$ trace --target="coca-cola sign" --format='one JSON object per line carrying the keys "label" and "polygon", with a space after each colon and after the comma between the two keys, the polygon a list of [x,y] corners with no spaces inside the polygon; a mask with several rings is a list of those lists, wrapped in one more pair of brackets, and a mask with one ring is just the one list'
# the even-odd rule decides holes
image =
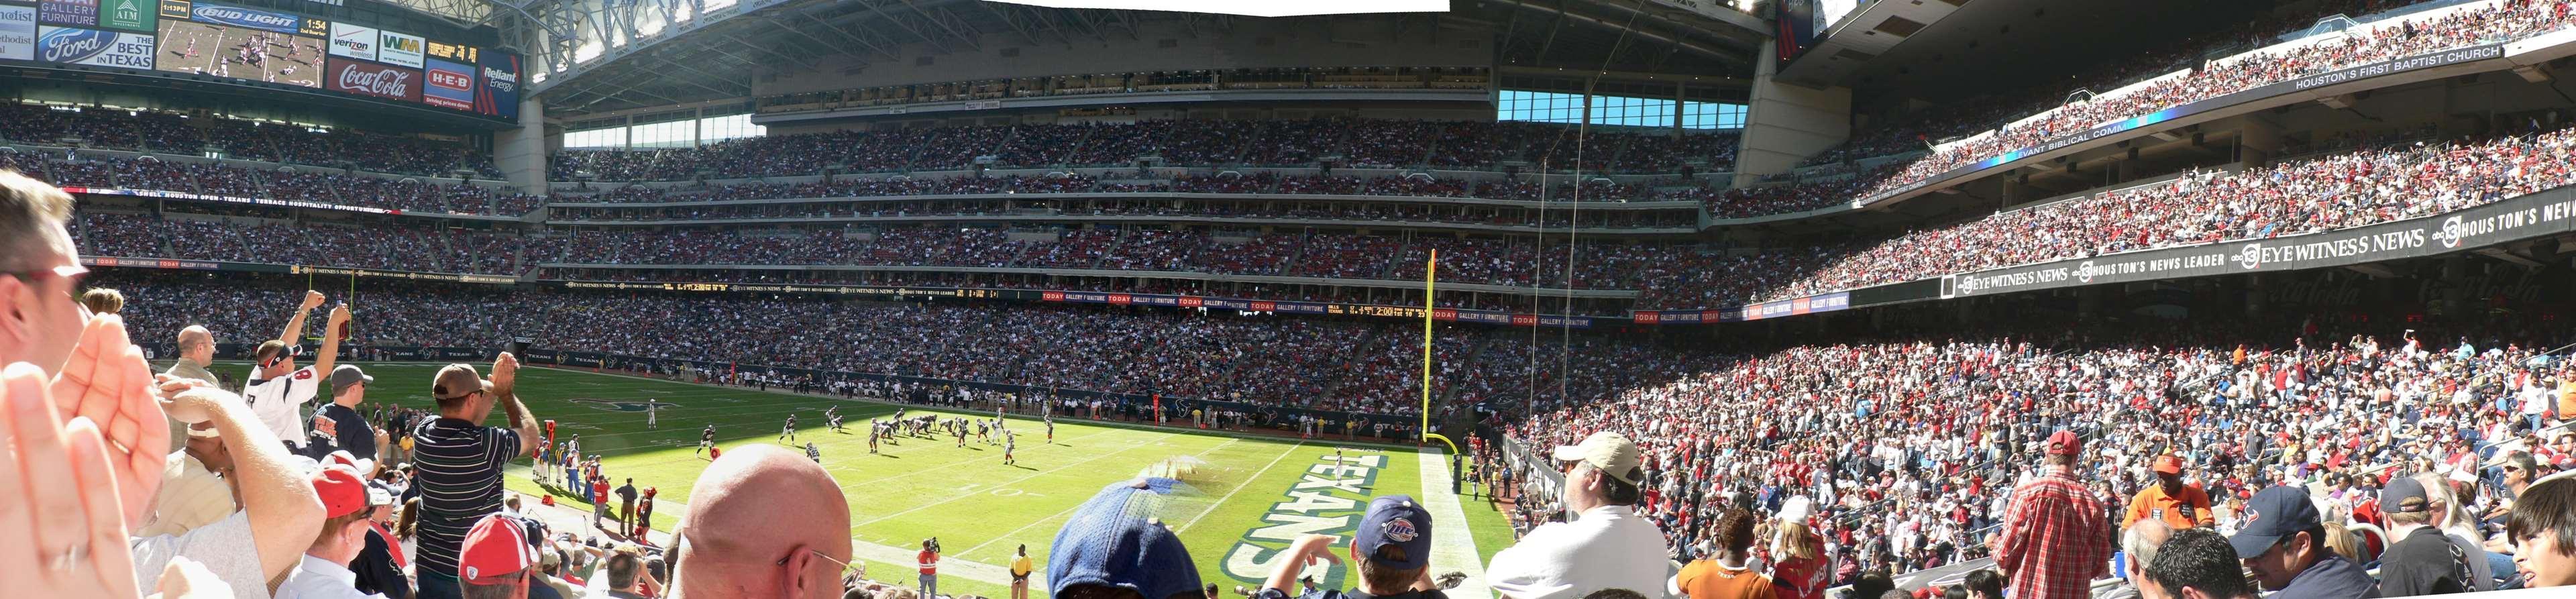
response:
{"label": "coca-cola sign", "polygon": [[327,63],[325,86],[332,91],[387,99],[418,102],[422,97],[422,73],[417,70],[395,66],[331,57]]}

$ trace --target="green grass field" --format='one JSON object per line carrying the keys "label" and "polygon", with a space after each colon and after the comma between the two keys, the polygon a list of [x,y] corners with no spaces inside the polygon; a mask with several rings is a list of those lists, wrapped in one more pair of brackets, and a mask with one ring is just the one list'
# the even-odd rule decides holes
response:
{"label": "green grass field", "polygon": [[[1175,495],[1158,513],[1182,534],[1207,583],[1256,586],[1276,551],[1301,532],[1348,535],[1372,495],[1411,494],[1439,513],[1442,504],[1425,495],[1447,489],[1424,489],[1423,455],[1409,448],[1208,433],[1059,417],[1051,444],[1036,420],[1014,418],[1009,427],[1018,434],[1017,465],[1004,465],[999,445],[908,436],[868,454],[865,432],[870,419],[890,416],[896,406],[556,369],[529,368],[522,372],[518,390],[539,418],[558,421],[558,440],[579,433],[583,452],[605,455],[604,470],[612,479],[661,488],[654,527],[666,531],[680,520],[693,483],[709,460],[694,454],[702,427],[715,423],[722,448],[776,442],[784,417],[797,415],[797,448],[812,440],[849,500],[857,558],[870,562],[870,575],[882,581],[910,581],[911,554],[925,537],[937,536],[944,546],[941,593],[1007,596],[1006,578],[975,581],[976,565],[1006,566],[1015,547],[1024,543],[1042,571],[1048,544],[1073,509],[1103,486],[1171,464],[1190,464],[1189,492]],[[427,387],[435,365],[368,364],[376,379],[367,400],[430,409]],[[1472,541],[1480,564],[1511,539],[1504,518],[1480,500],[1461,499],[1466,531],[1436,530],[1442,544]],[[545,494],[521,466],[506,483],[516,493]],[[826,430],[823,409],[840,404],[849,434]],[[647,429],[646,400],[664,401],[657,428]],[[1335,566],[1318,580],[1345,585],[1343,567]],[[1337,446],[1345,461],[1333,462]]]}

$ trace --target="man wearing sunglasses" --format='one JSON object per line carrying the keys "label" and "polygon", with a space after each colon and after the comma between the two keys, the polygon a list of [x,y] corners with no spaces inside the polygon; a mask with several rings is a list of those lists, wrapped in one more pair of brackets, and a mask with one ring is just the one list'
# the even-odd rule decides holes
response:
{"label": "man wearing sunglasses", "polygon": [[[328,318],[324,343],[313,364],[303,368],[297,368],[298,346],[289,341],[272,340],[262,343],[256,350],[257,375],[245,387],[243,395],[263,424],[300,455],[311,455],[303,407],[315,399],[326,375],[334,370],[343,328],[351,315],[344,305],[333,308]],[[320,296],[315,292],[307,298]]]}
{"label": "man wearing sunglasses", "polygon": [[49,186],[6,171],[0,171],[0,275],[0,323],[0,364],[29,361],[50,374],[58,373],[72,353],[87,317],[85,308],[76,300],[81,278],[89,272],[78,264],[76,248],[63,225],[71,213],[71,197]]}

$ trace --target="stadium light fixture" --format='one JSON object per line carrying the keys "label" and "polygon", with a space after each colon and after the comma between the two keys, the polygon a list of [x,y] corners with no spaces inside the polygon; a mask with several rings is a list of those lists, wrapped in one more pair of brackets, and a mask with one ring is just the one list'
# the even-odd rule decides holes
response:
{"label": "stadium light fixture", "polygon": [[1143,10],[1224,14],[1260,17],[1276,17],[1312,15],[1423,12],[1448,12],[1449,0],[985,0],[1054,8]]}

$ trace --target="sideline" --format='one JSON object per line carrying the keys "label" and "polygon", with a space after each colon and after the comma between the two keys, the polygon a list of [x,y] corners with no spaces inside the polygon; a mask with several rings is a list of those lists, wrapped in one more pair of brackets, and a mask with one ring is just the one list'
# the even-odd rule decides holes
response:
{"label": "sideline", "polygon": [[1424,507],[1431,515],[1436,533],[1431,558],[1434,575],[1454,571],[1466,573],[1467,579],[1445,593],[1452,597],[1483,599],[1495,596],[1487,583],[1480,552],[1468,527],[1463,509],[1457,495],[1449,491],[1452,480],[1445,457],[1447,453],[1426,447],[1417,450]]}

